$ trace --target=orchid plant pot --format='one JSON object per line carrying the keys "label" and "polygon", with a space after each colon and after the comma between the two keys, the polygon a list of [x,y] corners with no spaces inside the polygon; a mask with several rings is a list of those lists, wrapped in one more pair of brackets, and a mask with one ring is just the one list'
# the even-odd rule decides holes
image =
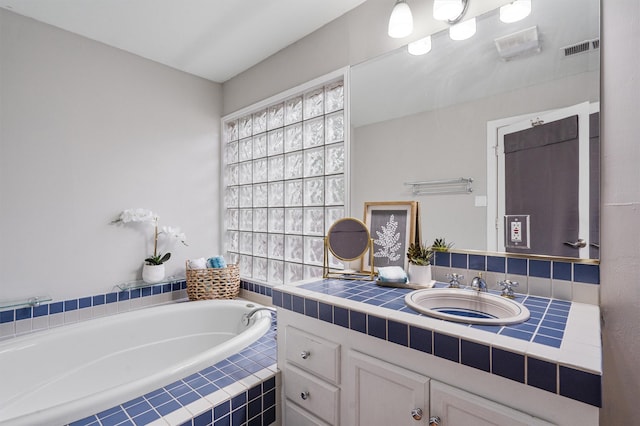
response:
{"label": "orchid plant pot", "polygon": [[164,280],[165,274],[165,264],[154,265],[146,264],[143,265],[142,278],[144,282],[150,284],[154,284],[160,282]]}

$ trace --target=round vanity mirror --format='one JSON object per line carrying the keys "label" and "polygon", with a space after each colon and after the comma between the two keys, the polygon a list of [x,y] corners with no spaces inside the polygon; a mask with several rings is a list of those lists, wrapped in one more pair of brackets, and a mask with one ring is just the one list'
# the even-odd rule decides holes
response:
{"label": "round vanity mirror", "polygon": [[360,220],[353,218],[344,218],[335,222],[330,228],[327,234],[327,244],[328,248],[333,255],[340,260],[345,261],[351,261],[361,258],[369,248],[370,235],[367,226]]}

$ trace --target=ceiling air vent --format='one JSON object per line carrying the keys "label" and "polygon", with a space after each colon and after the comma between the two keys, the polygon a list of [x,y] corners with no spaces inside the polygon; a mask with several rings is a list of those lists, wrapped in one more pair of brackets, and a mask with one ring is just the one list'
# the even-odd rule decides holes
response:
{"label": "ceiling air vent", "polygon": [[587,52],[594,50],[599,49],[600,42],[598,38],[593,40],[588,40],[577,43],[561,48],[564,53],[564,57],[567,57]]}

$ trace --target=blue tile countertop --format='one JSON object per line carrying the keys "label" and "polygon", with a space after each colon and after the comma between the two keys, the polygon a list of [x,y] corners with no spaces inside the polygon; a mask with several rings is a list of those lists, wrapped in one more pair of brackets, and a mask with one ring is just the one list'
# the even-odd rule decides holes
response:
{"label": "blue tile countertop", "polygon": [[[414,290],[376,286],[375,282],[331,279],[314,280],[273,288],[273,305],[394,343],[440,357],[595,406],[601,406],[601,349],[599,311],[597,306],[533,296],[517,295],[516,301],[524,304],[531,311],[531,318],[524,323],[507,326],[470,325],[433,318],[414,311],[405,305],[404,296]],[[444,283],[437,283],[436,287],[445,287]]]}

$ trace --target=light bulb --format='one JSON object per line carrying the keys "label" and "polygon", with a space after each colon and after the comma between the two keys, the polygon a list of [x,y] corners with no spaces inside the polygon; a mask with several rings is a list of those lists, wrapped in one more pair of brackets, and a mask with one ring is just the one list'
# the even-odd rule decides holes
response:
{"label": "light bulb", "polygon": [[393,9],[389,20],[388,29],[388,35],[393,38],[402,38],[411,34],[413,30],[413,20],[410,8],[405,0],[398,0]]}
{"label": "light bulb", "polygon": [[473,36],[476,32],[476,21],[475,17],[470,19],[454,25],[449,28],[449,34],[451,39],[456,41],[465,40]]}
{"label": "light bulb", "polygon": [[453,20],[461,14],[464,8],[462,0],[435,0],[433,4],[433,15],[434,19],[439,20]]}
{"label": "light bulb", "polygon": [[523,19],[528,16],[531,12],[531,0],[516,0],[509,4],[504,6],[500,7],[500,20],[505,23],[511,23],[519,21]]}
{"label": "light bulb", "polygon": [[431,35],[426,37],[408,44],[408,53],[414,55],[423,55],[427,53],[431,50],[432,45],[431,44]]}

